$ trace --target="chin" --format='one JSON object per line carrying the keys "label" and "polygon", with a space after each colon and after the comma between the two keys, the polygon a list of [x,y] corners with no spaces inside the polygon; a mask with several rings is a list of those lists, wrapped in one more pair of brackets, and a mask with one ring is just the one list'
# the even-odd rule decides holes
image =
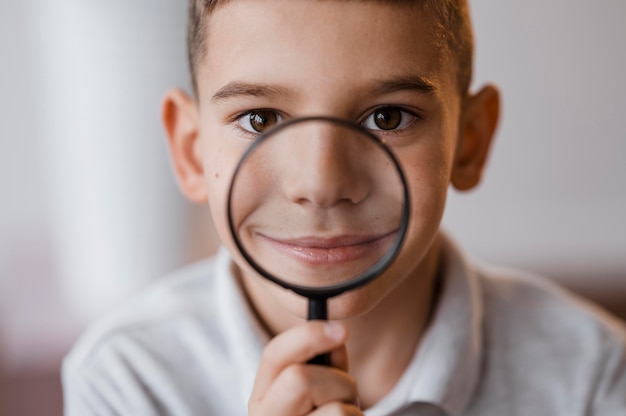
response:
{"label": "chin", "polygon": [[328,305],[329,320],[348,320],[360,317],[372,311],[380,302],[384,297],[381,292],[382,288],[376,288],[374,283],[370,285],[351,291],[329,300]]}
{"label": "chin", "polygon": [[[380,300],[380,296],[373,296],[374,291],[369,290],[367,287],[348,292],[328,300],[328,320],[349,320],[366,314],[373,309]],[[307,320],[308,316],[308,299],[291,291],[275,287],[270,290],[274,291],[273,297],[276,302],[284,311],[289,313],[299,320]]]}

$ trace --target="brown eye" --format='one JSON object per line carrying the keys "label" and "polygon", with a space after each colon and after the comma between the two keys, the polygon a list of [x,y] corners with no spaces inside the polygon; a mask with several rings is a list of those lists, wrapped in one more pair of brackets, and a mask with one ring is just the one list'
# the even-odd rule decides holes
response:
{"label": "brown eye", "polygon": [[422,118],[412,112],[401,107],[389,105],[391,106],[380,107],[372,111],[362,123],[363,127],[379,134],[382,134],[386,132],[399,132],[411,127],[416,122]]}
{"label": "brown eye", "polygon": [[252,133],[261,133],[274,126],[280,121],[281,117],[276,111],[270,110],[254,110],[247,113],[240,118],[238,123],[245,131]]}
{"label": "brown eye", "polygon": [[403,112],[399,109],[390,107],[377,110],[372,114],[374,119],[374,123],[378,129],[383,130],[392,130],[396,129],[401,125],[403,118]]}

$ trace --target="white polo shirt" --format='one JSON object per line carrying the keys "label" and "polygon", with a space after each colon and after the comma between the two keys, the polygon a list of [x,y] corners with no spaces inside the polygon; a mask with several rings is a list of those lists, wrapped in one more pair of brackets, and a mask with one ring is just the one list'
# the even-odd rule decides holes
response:
{"label": "white polo shirt", "polygon": [[[544,280],[509,271],[480,268],[470,264],[451,243],[446,242],[444,285],[433,319],[405,372],[393,390],[365,414],[369,416],[389,415],[454,416],[615,416],[626,415],[626,330],[622,323]],[[112,315],[92,325],[64,362],[63,377],[66,416],[115,415],[233,416],[245,415],[262,349],[268,338],[252,314],[231,271],[231,259],[224,249],[215,258],[190,266],[159,282]]]}

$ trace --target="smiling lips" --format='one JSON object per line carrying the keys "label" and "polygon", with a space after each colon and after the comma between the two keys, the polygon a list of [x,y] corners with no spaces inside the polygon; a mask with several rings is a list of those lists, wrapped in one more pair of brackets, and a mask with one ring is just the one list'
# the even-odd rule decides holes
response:
{"label": "smiling lips", "polygon": [[263,234],[258,234],[263,240],[268,242],[271,246],[279,252],[302,262],[312,265],[335,265],[348,263],[369,256],[376,256],[380,258],[385,254],[396,232],[395,231],[382,235],[355,236],[347,235],[332,238],[314,237],[307,237],[291,239],[281,239],[273,238]]}

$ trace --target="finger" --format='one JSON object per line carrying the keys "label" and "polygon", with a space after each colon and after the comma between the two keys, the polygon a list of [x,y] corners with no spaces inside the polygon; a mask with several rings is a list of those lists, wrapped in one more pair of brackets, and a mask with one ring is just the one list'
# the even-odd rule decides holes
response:
{"label": "finger", "polygon": [[264,414],[279,415],[293,415],[307,414],[314,409],[333,402],[337,403],[356,404],[358,395],[356,384],[353,378],[344,371],[331,367],[301,364],[297,364],[288,367],[278,376],[263,398],[263,404]]}
{"label": "finger", "polygon": [[349,372],[349,359],[347,349],[345,344],[335,349],[330,352],[330,361],[332,366],[345,372]]}
{"label": "finger", "polygon": [[307,415],[309,416],[364,416],[363,412],[357,405],[344,403],[334,402],[335,403],[330,403],[323,406],[319,407],[312,412]]}
{"label": "finger", "polygon": [[[312,358],[320,354],[335,350],[344,344],[347,337],[347,332],[344,326],[338,323],[328,323],[317,321],[312,321],[290,329],[278,335],[269,342],[263,352],[251,398],[251,400],[258,400],[264,396],[267,390],[276,378],[287,366],[300,363],[304,364]],[[344,352],[334,353],[334,359],[340,364],[347,362],[347,358],[342,358],[342,354],[348,355]]]}

